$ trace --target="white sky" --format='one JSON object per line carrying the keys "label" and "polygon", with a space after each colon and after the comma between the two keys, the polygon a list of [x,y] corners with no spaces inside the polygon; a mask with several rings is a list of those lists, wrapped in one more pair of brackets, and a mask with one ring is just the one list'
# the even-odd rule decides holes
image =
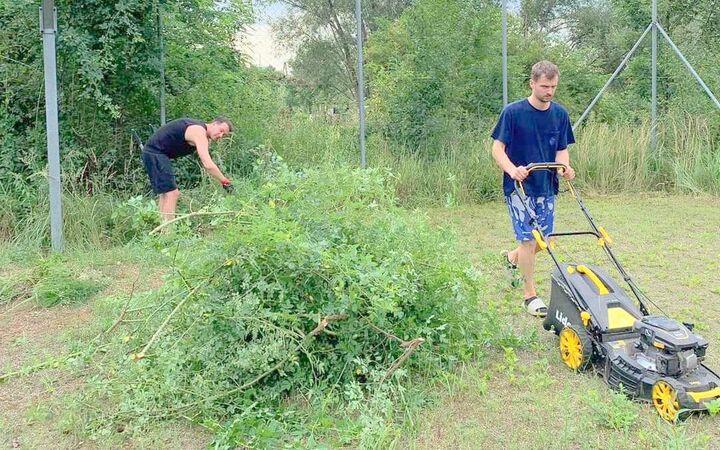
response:
{"label": "white sky", "polygon": [[262,67],[271,66],[280,71],[283,71],[284,64],[293,56],[275,44],[270,23],[272,20],[287,14],[287,7],[282,4],[276,3],[269,6],[259,6],[253,1],[253,5],[256,9],[257,22],[249,28],[244,36],[245,43],[242,47],[245,52],[249,56],[252,63]]}

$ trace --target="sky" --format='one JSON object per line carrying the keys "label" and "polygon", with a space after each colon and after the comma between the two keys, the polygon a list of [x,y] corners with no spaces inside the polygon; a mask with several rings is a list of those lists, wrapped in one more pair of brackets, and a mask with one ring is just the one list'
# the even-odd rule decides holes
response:
{"label": "sky", "polygon": [[244,36],[245,44],[243,48],[250,58],[253,64],[264,67],[271,66],[282,72],[286,63],[291,59],[292,55],[277,46],[273,37],[270,23],[274,19],[284,16],[288,11],[287,7],[281,3],[277,3],[267,6],[260,6],[253,0],[253,6],[255,9],[257,18],[256,23],[247,28],[247,32]]}

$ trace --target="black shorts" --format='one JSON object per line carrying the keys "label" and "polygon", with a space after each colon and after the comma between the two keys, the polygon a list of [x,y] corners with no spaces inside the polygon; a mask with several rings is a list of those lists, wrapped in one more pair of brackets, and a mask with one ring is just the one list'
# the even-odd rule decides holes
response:
{"label": "black shorts", "polygon": [[173,167],[169,157],[164,154],[144,151],[142,153],[142,159],[153,190],[157,194],[166,193],[177,189]]}

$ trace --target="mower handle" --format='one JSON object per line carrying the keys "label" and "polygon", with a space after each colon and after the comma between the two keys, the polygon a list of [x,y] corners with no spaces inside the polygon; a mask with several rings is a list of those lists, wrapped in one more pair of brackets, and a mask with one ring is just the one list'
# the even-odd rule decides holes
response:
{"label": "mower handle", "polygon": [[[593,235],[598,238],[600,243],[608,256],[631,289],[638,301],[641,312],[645,315],[649,314],[643,299],[650,301],[654,305],[664,314],[667,315],[640,290],[624,269],[613,253],[610,246],[611,240],[609,235],[602,226],[597,226],[592,217],[586,208],[579,193],[575,190],[571,181],[566,179],[569,189],[581,210],[590,224],[592,231],[581,232],[550,233],[545,236],[539,229],[535,215],[532,210],[528,207],[526,195],[521,181],[515,180],[515,191],[519,196],[524,208],[530,216],[531,224],[534,228],[532,233],[540,249],[547,249],[549,253],[565,282],[567,286],[570,286],[565,274],[547,242],[547,237],[555,236],[588,234]],[[535,163],[529,164],[525,167],[528,172],[539,170],[568,169],[565,164],[557,162],[550,162],[548,163]]]}
{"label": "mower handle", "polygon": [[[557,162],[551,162],[547,163],[532,163],[524,166],[528,173],[538,170],[548,170],[548,171],[561,169],[565,170],[568,168],[565,164]],[[525,196],[525,193],[522,181],[514,180],[515,190]]]}

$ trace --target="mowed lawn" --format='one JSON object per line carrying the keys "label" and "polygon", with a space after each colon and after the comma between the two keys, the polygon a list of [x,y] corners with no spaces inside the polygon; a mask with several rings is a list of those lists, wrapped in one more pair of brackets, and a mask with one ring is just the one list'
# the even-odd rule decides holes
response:
{"label": "mowed lawn", "polygon": [[[405,443],[409,447],[421,449],[448,448],[579,449],[720,448],[720,416],[698,415],[676,426],[663,422],[649,403],[628,402],[613,394],[597,374],[575,374],[560,361],[556,335],[543,329],[540,320],[527,315],[521,308],[521,289],[510,289],[507,275],[500,262],[499,253],[514,244],[504,203],[495,202],[481,205],[428,211],[431,221],[456,232],[461,252],[466,252],[488,280],[490,292],[481,302],[505,316],[508,325],[523,337],[517,344],[509,343],[504,350],[487,356],[486,364],[470,367],[448,383],[449,394],[417,421],[417,435]],[[696,323],[695,330],[710,342],[706,365],[720,371],[720,285],[717,280],[720,269],[720,198],[708,197],[642,195],[587,198],[584,202],[598,224],[604,226],[614,240],[613,249],[625,268],[645,293],[672,318]],[[566,237],[558,242],[557,252],[563,260],[598,263],[621,282],[595,241],[588,237]],[[587,222],[571,196],[567,193],[557,199],[556,231],[587,229]],[[547,254],[539,254],[537,272],[539,295],[549,298],[551,260]],[[654,306],[648,305],[651,312],[660,313]]]}
{"label": "mowed lawn", "polygon": [[[496,448],[525,449],[673,449],[720,448],[720,416],[698,415],[675,427],[662,421],[649,404],[633,403],[613,394],[598,375],[573,373],[560,362],[556,337],[542,329],[541,320],[528,316],[521,307],[521,291],[509,288],[509,279],[499,254],[514,245],[505,207],[500,201],[480,205],[419,211],[434,224],[457,234],[458,252],[466,253],[488,283],[479,307],[494,309],[505,320],[496,334],[506,336],[500,349],[489,351],[484,359],[452,374],[435,388],[438,402],[416,413],[394,448],[437,449],[473,449]],[[706,364],[720,371],[720,285],[717,280],[720,269],[720,199],[712,197],[644,196],[589,197],[585,202],[599,225],[604,225],[613,238],[617,256],[642,289],[671,317],[696,323],[696,330],[710,342]],[[162,284],[163,259],[150,257],[139,249],[111,249],[92,255],[67,255],[73,261],[80,261],[88,277],[102,280],[105,288],[86,304],[42,308],[22,300],[0,305],[0,372],[26,369],[47,359],[71,353],[78,336],[92,336],[112,325],[94,320],[105,316],[97,299],[113,295],[119,300]],[[15,377],[0,385],[0,447],[41,448],[205,448],[213,434],[186,422],[162,423],[144,435],[125,440],[121,434],[92,441],[78,428],[83,424],[65,401],[85,383],[87,374],[64,364]],[[599,247],[590,238],[563,238],[556,251],[565,260],[599,263],[615,276]],[[556,230],[585,229],[588,224],[568,194],[559,197]],[[0,277],[20,280],[32,267],[17,257],[0,257]],[[537,278],[541,296],[548,296],[551,265],[548,255],[539,253]]]}

